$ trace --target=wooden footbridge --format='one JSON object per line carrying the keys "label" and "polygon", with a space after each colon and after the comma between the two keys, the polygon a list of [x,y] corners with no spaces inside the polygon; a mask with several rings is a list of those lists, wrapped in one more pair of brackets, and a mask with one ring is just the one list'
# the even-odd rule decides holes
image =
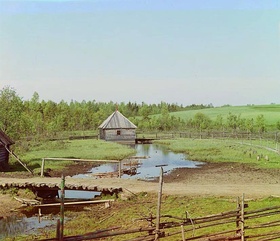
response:
{"label": "wooden footbridge", "polygon": [[136,138],[135,140],[135,144],[151,144],[153,140],[158,140],[155,138],[146,138],[142,137],[144,138]]}
{"label": "wooden footbridge", "polygon": [[[57,191],[61,189],[60,184],[61,183],[55,182],[50,182],[48,183],[42,180],[43,181],[36,181],[32,182],[25,181],[21,179],[17,182],[8,181],[4,183],[0,183],[0,189],[18,188],[19,189],[28,189],[32,191],[37,197],[44,198],[53,198],[57,196],[59,192]],[[112,195],[114,194],[118,194],[123,191],[121,187],[102,187],[95,185],[87,185],[83,184],[83,185],[79,184],[67,183],[66,182],[64,190],[69,190],[90,191],[99,192],[103,194],[108,194]]]}

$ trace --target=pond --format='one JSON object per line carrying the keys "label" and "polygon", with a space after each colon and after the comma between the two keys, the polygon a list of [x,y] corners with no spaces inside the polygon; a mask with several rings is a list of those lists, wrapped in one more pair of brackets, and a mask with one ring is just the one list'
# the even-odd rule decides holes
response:
{"label": "pond", "polygon": [[35,216],[30,217],[24,216],[20,215],[22,216],[11,216],[0,219],[0,240],[5,237],[15,237],[20,234],[21,235],[27,234],[25,235],[33,234],[37,233],[39,229],[42,229],[48,226],[53,225],[56,223],[59,216],[57,216],[55,220],[52,216],[52,218],[47,218],[41,219],[39,222],[39,218]]}
{"label": "pond", "polygon": [[[134,175],[127,174],[123,174],[122,177],[123,178],[151,179],[159,176],[160,170],[155,166],[162,165],[168,165],[163,167],[164,172],[169,172],[176,168],[180,168],[184,167],[191,168],[195,168],[204,163],[195,161],[188,160],[185,154],[179,153],[175,153],[169,150],[167,146],[155,144],[137,144],[134,146],[137,152],[136,155],[139,159],[130,160],[126,160],[122,161],[122,169],[128,169],[133,166],[136,169]],[[108,164],[103,164],[97,167],[92,168],[87,174],[80,174],[73,177],[86,178],[90,178],[95,177],[99,174],[104,173],[114,173],[118,175],[119,166],[115,163],[106,163]]]}
{"label": "pond", "polygon": [[[191,168],[195,168],[204,163],[188,160],[185,154],[172,152],[165,145],[149,144],[138,144],[133,146],[136,150],[137,159],[122,161],[122,169],[131,168],[133,162],[136,169],[135,175],[130,175],[126,174],[122,175],[122,178],[126,178],[151,179],[159,176],[160,170],[157,166],[160,165],[168,165],[163,167],[164,172],[169,172],[176,168],[180,168],[184,167]],[[0,219],[0,239],[6,236],[12,237],[21,234],[37,233],[39,229],[52,225],[56,225],[56,221],[60,217],[56,216],[52,216],[39,222],[37,217],[28,215],[23,217],[11,217],[4,219]],[[113,163],[109,164],[103,164],[90,170],[85,174],[80,174],[73,177],[86,178],[97,178],[95,174],[100,173],[108,173],[112,172],[117,173],[119,168],[118,164]],[[66,198],[90,199],[100,194],[96,192],[76,191],[66,191]]]}

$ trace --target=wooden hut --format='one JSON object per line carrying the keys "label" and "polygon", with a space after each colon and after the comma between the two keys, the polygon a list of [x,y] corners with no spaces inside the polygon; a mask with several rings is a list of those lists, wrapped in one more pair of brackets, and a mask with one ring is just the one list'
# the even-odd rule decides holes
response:
{"label": "wooden hut", "polygon": [[117,110],[109,116],[98,128],[99,128],[99,132],[100,138],[101,139],[108,141],[131,141],[135,142],[136,136],[136,129],[137,127],[130,121]]}
{"label": "wooden hut", "polygon": [[8,169],[9,154],[10,146],[15,143],[1,130],[0,131],[0,170],[4,170]]}

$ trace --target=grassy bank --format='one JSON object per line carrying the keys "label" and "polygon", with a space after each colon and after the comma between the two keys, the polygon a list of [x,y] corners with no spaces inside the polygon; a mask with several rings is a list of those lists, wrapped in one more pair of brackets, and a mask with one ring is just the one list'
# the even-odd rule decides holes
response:
{"label": "grassy bank", "polygon": [[[44,142],[31,146],[27,152],[23,153],[20,157],[35,173],[39,173],[41,165],[42,158],[72,158],[79,159],[102,160],[120,160],[131,155],[135,155],[135,150],[125,145],[120,144],[111,142],[107,142],[100,140],[89,139],[91,140],[82,140],[60,141],[50,141]],[[45,164],[45,168],[49,168],[59,170],[63,169],[67,165],[74,163],[70,161],[47,161]],[[11,168],[19,171],[23,169],[16,160],[11,160]]]}
{"label": "grassy bank", "polygon": [[186,120],[194,117],[196,113],[200,112],[208,116],[211,120],[215,120],[217,116],[221,116],[224,120],[226,120],[229,113],[231,113],[238,116],[239,114],[242,118],[249,119],[256,119],[258,115],[263,115],[265,119],[268,126],[274,126],[279,119],[280,104],[271,104],[269,105],[258,105],[236,106],[225,106],[221,107],[209,108],[198,110],[181,111],[172,113],[175,117],[179,117],[184,120]]}
{"label": "grassy bank", "polygon": [[[148,226],[147,217],[151,215],[155,217],[157,208],[157,194],[145,193],[141,193],[136,195],[132,195],[130,199],[125,201],[119,199],[114,202],[110,208],[105,209],[103,205],[89,206],[78,212],[71,212],[66,210],[66,222],[64,232],[66,236],[77,235],[111,227],[120,227],[120,230],[128,230]],[[157,142],[166,145],[173,151],[188,154],[188,159],[201,161],[214,162],[235,162],[246,163],[258,166],[262,168],[280,168],[280,156],[275,152],[265,149],[265,146],[260,146],[259,141],[246,142],[237,140],[191,139],[177,139],[175,140],[163,140]],[[61,157],[95,159],[121,159],[127,156],[134,154],[134,150],[118,144],[94,140],[75,140],[77,141],[57,142],[50,142],[34,147],[22,157],[32,165],[36,164],[39,165],[42,157]],[[171,196],[163,195],[161,211],[162,215],[170,215],[182,218],[187,216],[193,218],[235,210],[236,206],[236,197],[202,197],[180,196],[181,195]],[[259,209],[279,205],[279,198],[273,197],[266,197],[268,198],[248,201],[249,209]],[[16,240],[35,240],[41,238],[46,238],[55,237],[55,226],[50,229],[43,229],[43,236],[32,235],[21,237],[17,237]],[[130,234],[128,235],[116,236],[106,240],[127,240],[141,235],[137,234]],[[212,232],[216,229],[212,227],[205,231],[196,230],[194,235],[200,235],[206,232]],[[175,241],[180,239],[180,234],[164,239],[165,240]],[[58,165],[57,168],[63,168],[64,163],[54,162],[48,165]],[[168,230],[168,232],[177,232],[181,230],[178,227]],[[263,222],[269,222],[274,221],[269,217],[264,217]],[[251,222],[250,225],[258,225],[258,220]],[[167,218],[162,218],[161,221],[173,221]],[[262,156],[261,160],[257,160],[257,155]],[[264,159],[265,155],[269,157],[269,161]],[[254,234],[260,231],[253,230]],[[229,227],[225,225],[225,229]],[[215,231],[223,231],[219,229]],[[14,239],[10,238],[9,241]]]}
{"label": "grassy bank", "polygon": [[[196,161],[217,162],[235,162],[252,164],[262,168],[280,168],[280,154],[272,150],[280,147],[273,142],[254,140],[251,141],[247,140],[228,139],[224,140],[216,139],[201,139],[179,138],[181,139],[161,140],[155,142],[166,145],[173,151],[176,152],[186,153],[188,155],[188,159]],[[131,155],[135,155],[135,150],[126,145],[111,142],[107,142],[100,140],[92,140],[50,141],[40,143],[29,147],[27,152],[23,153],[20,157],[35,173],[40,173],[40,170],[42,158],[52,157],[85,159],[120,160]],[[65,166],[74,163],[70,161],[47,161],[45,168],[60,170],[64,168]],[[26,171],[23,167],[19,165],[17,161],[11,158],[10,165],[12,170],[17,171]]]}
{"label": "grassy bank", "polygon": [[[227,140],[209,139],[177,139],[173,140],[161,140],[156,142],[158,143],[168,145],[169,149],[175,152],[185,153],[188,155],[188,159],[196,161],[217,162],[235,162],[252,164],[262,168],[280,168],[280,155],[272,150],[267,149],[267,145],[263,146],[260,145],[259,141],[245,142],[246,141],[231,139]],[[268,147],[273,145],[272,142]],[[265,156],[266,157],[270,160],[266,160]],[[260,158],[258,161],[258,155]]]}
{"label": "grassy bank", "polygon": [[[66,211],[67,220],[65,224],[64,232],[65,236],[78,235],[113,227],[119,227],[119,230],[129,230],[142,227],[146,227],[150,224],[146,219],[151,216],[155,217],[157,209],[157,194],[141,193],[134,196],[129,200],[126,201],[118,200],[112,204],[110,208],[105,209],[103,205],[98,205],[86,207],[83,211],[75,212]],[[169,215],[181,218],[186,218],[186,214],[190,218],[203,217],[209,215],[235,210],[237,206],[237,197],[229,197],[211,198],[180,196],[166,196],[164,195],[162,199],[161,215]],[[279,205],[279,198],[267,197],[269,198],[254,200],[247,200],[249,206],[248,211],[273,206]],[[140,234],[130,234],[111,237],[105,240],[126,240],[147,234],[147,231]],[[181,236],[180,231],[180,227],[170,229],[166,229],[166,232],[179,232],[179,234],[163,239],[165,240],[179,240]],[[55,226],[50,229],[45,229],[40,238],[48,238],[55,237]],[[205,230],[194,230],[194,235],[201,235],[208,232],[221,231],[220,228],[210,227]],[[38,235],[31,235],[20,238],[18,236],[16,240],[34,240],[38,239]],[[160,222],[177,221],[179,220],[162,217]],[[271,221],[271,217],[264,217],[261,222],[266,222]],[[230,224],[225,224],[222,229],[228,229]],[[233,223],[231,227],[235,228],[235,223]],[[191,229],[191,225],[185,227]],[[15,240],[10,238],[5,240]],[[258,222],[261,220],[255,220]]]}

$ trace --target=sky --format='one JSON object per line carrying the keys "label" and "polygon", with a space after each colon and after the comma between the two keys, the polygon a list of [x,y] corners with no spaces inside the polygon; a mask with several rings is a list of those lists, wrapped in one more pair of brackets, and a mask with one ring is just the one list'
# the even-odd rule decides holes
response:
{"label": "sky", "polygon": [[127,0],[78,0],[74,1],[64,0],[0,0],[0,89],[8,86],[14,88],[19,96],[26,100],[32,98],[34,91],[38,93],[41,100],[63,101],[89,101],[94,100],[98,102],[133,102],[150,104],[164,102],[186,105],[197,104],[213,104],[214,106],[280,103],[280,0]]}

